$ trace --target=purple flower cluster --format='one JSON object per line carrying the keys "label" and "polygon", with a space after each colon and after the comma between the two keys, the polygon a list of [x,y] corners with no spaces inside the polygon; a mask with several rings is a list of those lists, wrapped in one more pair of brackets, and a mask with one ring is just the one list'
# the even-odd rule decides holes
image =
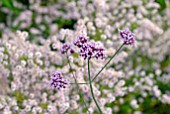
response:
{"label": "purple flower cluster", "polygon": [[63,44],[60,50],[63,55],[64,53],[68,52],[68,49],[71,54],[72,54],[76,51],[72,48],[71,44],[67,43]]}
{"label": "purple flower cluster", "polygon": [[84,35],[82,35],[78,36],[78,37],[74,42],[74,46],[75,44],[78,48],[79,46],[79,51],[80,57],[81,55],[84,59],[85,60],[86,58],[91,59],[93,57],[95,57],[97,59],[103,59],[105,58],[104,51],[104,47],[97,45],[97,43],[95,42],[87,42],[88,38],[88,37]]}
{"label": "purple flower cluster", "polygon": [[134,47],[135,43],[135,34],[131,32],[127,27],[126,29],[120,30],[119,31],[120,37],[123,41],[125,45],[133,45]]}
{"label": "purple flower cluster", "polygon": [[63,54],[67,52],[70,48],[71,47],[69,43],[66,43],[62,45],[61,49],[60,50],[62,54],[63,52]]}
{"label": "purple flower cluster", "polygon": [[81,35],[79,35],[78,38],[74,41],[74,45],[75,45],[80,48],[81,47],[86,43],[87,43],[87,42],[89,38],[90,37],[88,37],[83,34]]}
{"label": "purple flower cluster", "polygon": [[96,53],[95,57],[98,59],[104,59],[105,58],[104,51],[105,51],[104,47],[99,46],[97,47],[96,48]]}
{"label": "purple flower cluster", "polygon": [[66,86],[68,83],[68,81],[62,77],[62,76],[61,72],[57,71],[56,72],[52,72],[50,76],[51,76],[50,84],[53,88],[57,88],[59,90],[62,88],[66,88]]}

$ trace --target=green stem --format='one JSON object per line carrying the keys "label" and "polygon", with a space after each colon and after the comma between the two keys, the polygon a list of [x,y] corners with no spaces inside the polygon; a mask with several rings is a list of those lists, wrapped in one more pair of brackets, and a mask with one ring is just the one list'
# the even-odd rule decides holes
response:
{"label": "green stem", "polygon": [[[75,81],[76,87],[77,85],[78,92],[83,101],[84,104],[89,114],[90,114],[90,111],[89,113],[88,108],[82,94],[80,91],[77,81],[76,77],[72,71],[72,73],[73,77]],[[67,54],[67,58],[69,65],[70,69],[72,70],[71,64],[69,60],[68,56]]]}
{"label": "green stem", "polygon": [[91,90],[92,97],[100,113],[101,114],[102,114],[102,112],[99,105],[98,104],[96,99],[95,98],[93,91],[92,83],[90,73],[90,60],[88,58],[88,73],[90,85],[90,92]]}
{"label": "green stem", "polygon": [[95,80],[104,69],[111,61],[121,49],[124,45],[125,44],[122,44],[112,57],[110,59],[101,69],[95,76],[92,80],[92,82]]}

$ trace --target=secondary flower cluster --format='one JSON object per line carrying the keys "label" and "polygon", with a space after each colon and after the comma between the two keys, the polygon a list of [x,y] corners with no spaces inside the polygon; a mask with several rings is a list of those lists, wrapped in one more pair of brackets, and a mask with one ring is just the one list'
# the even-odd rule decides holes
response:
{"label": "secondary flower cluster", "polygon": [[69,50],[69,51],[72,55],[75,51],[71,46],[71,44],[67,43],[66,43],[61,47],[60,51],[62,51],[60,52],[64,54],[65,53]]}
{"label": "secondary flower cluster", "polygon": [[81,55],[84,59],[85,60],[86,58],[91,59],[93,57],[95,57],[97,59],[104,59],[105,57],[104,51],[105,51],[104,47],[99,45],[99,44],[93,41],[94,42],[86,42],[88,41],[88,37],[84,35],[82,35],[78,36],[78,38],[74,41],[74,45],[78,47],[79,47],[79,51],[80,57]]}
{"label": "secondary flower cluster", "polygon": [[123,41],[125,45],[133,45],[134,47],[135,43],[135,34],[131,32],[127,27],[126,29],[120,30],[119,31],[120,37]]}
{"label": "secondary flower cluster", "polygon": [[62,77],[62,76],[61,72],[57,71],[56,72],[52,72],[51,75],[50,85],[54,88],[57,88],[59,90],[62,88],[66,88],[66,86],[68,83],[68,81]]}

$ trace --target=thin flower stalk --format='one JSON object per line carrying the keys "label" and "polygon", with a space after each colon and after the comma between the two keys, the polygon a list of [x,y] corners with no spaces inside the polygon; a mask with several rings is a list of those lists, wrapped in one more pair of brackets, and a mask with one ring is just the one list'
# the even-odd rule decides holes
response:
{"label": "thin flower stalk", "polygon": [[[79,87],[77,81],[76,77],[73,72],[71,72],[75,81],[76,87],[77,85],[78,92],[83,101],[84,104],[89,114],[91,113],[88,111],[87,103],[86,105],[86,103],[81,92]],[[72,69],[71,64],[69,60],[68,55],[67,56],[66,54],[69,65],[71,71]]]}
{"label": "thin flower stalk", "polygon": [[93,99],[100,113],[101,114],[102,114],[102,110],[101,110],[99,105],[98,104],[96,99],[95,98],[93,90],[91,78],[90,73],[90,60],[88,58],[88,74],[90,85],[90,89],[92,96]]}
{"label": "thin flower stalk", "polygon": [[101,69],[94,77],[92,80],[92,83],[99,75],[106,67],[111,61],[118,53],[124,45],[124,42],[119,48],[109,60]]}

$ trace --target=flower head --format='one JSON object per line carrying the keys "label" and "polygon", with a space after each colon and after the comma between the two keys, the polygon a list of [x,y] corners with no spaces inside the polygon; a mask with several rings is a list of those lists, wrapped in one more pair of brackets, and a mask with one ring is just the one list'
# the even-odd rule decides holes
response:
{"label": "flower head", "polygon": [[99,59],[104,59],[105,55],[104,54],[104,48],[101,46],[100,46],[95,42],[94,41],[88,42],[88,38],[90,38],[84,35],[79,35],[77,39],[74,41],[74,45],[76,45],[79,49],[79,55],[83,57],[85,61],[86,58],[91,59],[93,57],[97,58],[97,59],[101,58]]}
{"label": "flower head", "polygon": [[86,58],[91,59],[93,56],[95,52],[95,44],[91,42],[92,43],[86,43],[81,46],[83,47],[80,47],[80,52],[79,50],[80,57],[81,55],[84,59],[85,61]]}
{"label": "flower head", "polygon": [[63,44],[60,50],[62,54],[63,53],[64,54],[65,53],[70,49],[71,45],[68,43],[64,43],[66,44]]}
{"label": "flower head", "polygon": [[81,48],[83,44],[86,43],[89,37],[88,37],[83,34],[81,35],[79,35],[77,39],[74,41],[74,45],[75,45],[80,48],[80,46]]}
{"label": "flower head", "polygon": [[75,53],[75,50],[72,46],[69,51],[71,55],[72,54]]}
{"label": "flower head", "polygon": [[120,37],[123,41],[125,45],[133,45],[134,47],[135,43],[135,34],[131,32],[127,27],[126,29],[120,30],[119,31]]}
{"label": "flower head", "polygon": [[97,47],[96,48],[96,54],[95,55],[96,59],[104,59],[105,57],[104,51],[105,51],[104,47],[100,46],[99,46]]}
{"label": "flower head", "polygon": [[87,42],[89,43],[85,43],[81,48],[80,46],[80,57],[81,55],[84,59],[85,61],[86,58],[91,59],[93,57],[97,58],[95,59],[101,58],[99,59],[104,59],[105,55],[104,54],[104,48],[100,46],[96,45],[96,42]]}
{"label": "flower head", "polygon": [[68,81],[62,77],[62,76],[61,72],[57,71],[56,72],[52,72],[50,76],[51,76],[50,84],[53,88],[57,88],[59,90],[62,88],[66,88],[66,86],[68,83]]}

